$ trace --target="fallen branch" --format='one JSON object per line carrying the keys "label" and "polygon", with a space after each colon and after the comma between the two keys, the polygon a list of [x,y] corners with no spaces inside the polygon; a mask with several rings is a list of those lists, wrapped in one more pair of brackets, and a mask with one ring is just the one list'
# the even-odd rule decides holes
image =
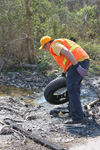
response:
{"label": "fallen branch", "polygon": [[37,66],[38,65],[30,64],[15,64],[14,67],[19,68],[36,68]]}
{"label": "fallen branch", "polygon": [[[53,150],[64,150],[64,148],[62,148],[55,144],[40,137],[36,135],[31,133],[20,126],[17,125],[19,124],[14,123],[9,119],[10,120],[4,119],[4,122],[9,125],[14,129],[19,131],[24,134],[24,135],[32,140],[33,140],[38,143],[40,143],[40,144],[50,148]],[[68,148],[65,149],[68,150]]]}
{"label": "fallen branch", "polygon": [[99,102],[100,102],[100,99],[98,99],[96,100],[91,102],[84,106],[84,108],[85,110],[89,110],[95,105]]}

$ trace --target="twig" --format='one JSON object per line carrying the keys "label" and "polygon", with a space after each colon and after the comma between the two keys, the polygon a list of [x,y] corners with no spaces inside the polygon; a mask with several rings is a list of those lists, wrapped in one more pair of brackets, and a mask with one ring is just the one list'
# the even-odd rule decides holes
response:
{"label": "twig", "polygon": [[0,124],[4,125],[4,123],[0,121]]}
{"label": "twig", "polygon": [[0,68],[0,72],[1,72],[4,65],[4,61],[2,61]]}
{"label": "twig", "polygon": [[12,122],[16,122],[21,123],[27,121],[25,120],[24,120],[20,121],[22,120],[17,120],[9,118],[4,118],[4,122],[6,120],[11,120]]}
{"label": "twig", "polygon": [[37,42],[34,40],[29,36],[25,33],[22,33],[26,36],[24,37],[19,37],[19,38],[12,41],[10,41],[6,44],[3,46],[8,46],[6,45],[11,44],[17,41],[23,40],[27,38],[31,39],[33,41],[38,44],[40,43],[38,42]]}
{"label": "twig", "polygon": [[0,109],[5,109],[11,111],[12,111],[17,114],[19,114],[19,111],[14,110],[14,109],[2,106],[0,106]]}
{"label": "twig", "polygon": [[20,132],[12,128],[10,129],[14,132],[15,132],[23,137],[24,141],[23,139],[22,146],[26,141],[26,137],[24,136],[25,135]]}

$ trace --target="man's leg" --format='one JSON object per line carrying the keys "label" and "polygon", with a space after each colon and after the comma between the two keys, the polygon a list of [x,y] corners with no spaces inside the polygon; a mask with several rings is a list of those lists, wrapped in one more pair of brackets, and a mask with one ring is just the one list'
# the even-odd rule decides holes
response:
{"label": "man's leg", "polygon": [[[69,98],[70,104],[70,108],[72,119],[73,120],[75,121],[83,119],[83,113],[81,104],[80,99],[80,85],[83,78],[77,71],[77,70],[74,69],[73,64],[69,69],[67,77],[67,87]],[[81,62],[82,67],[83,67],[87,69],[88,69],[89,65],[89,63],[87,62],[83,62],[85,61]]]}

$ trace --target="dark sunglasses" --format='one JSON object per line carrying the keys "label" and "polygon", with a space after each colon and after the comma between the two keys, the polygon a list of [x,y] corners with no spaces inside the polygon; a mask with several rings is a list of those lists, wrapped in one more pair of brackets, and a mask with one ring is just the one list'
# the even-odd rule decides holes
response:
{"label": "dark sunglasses", "polygon": [[45,48],[47,44],[48,43],[44,44],[43,48]]}

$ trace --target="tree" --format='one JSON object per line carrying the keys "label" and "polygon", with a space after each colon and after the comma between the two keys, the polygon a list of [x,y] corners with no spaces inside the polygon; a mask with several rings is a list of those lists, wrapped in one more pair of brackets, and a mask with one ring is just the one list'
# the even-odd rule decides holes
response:
{"label": "tree", "polygon": [[27,35],[26,42],[26,46],[28,53],[28,62],[30,63],[34,63],[34,46],[32,41],[30,37],[31,37],[32,33],[31,25],[31,21],[32,13],[29,7],[29,3],[30,1],[29,0],[25,0],[26,13],[26,17],[27,31]]}

